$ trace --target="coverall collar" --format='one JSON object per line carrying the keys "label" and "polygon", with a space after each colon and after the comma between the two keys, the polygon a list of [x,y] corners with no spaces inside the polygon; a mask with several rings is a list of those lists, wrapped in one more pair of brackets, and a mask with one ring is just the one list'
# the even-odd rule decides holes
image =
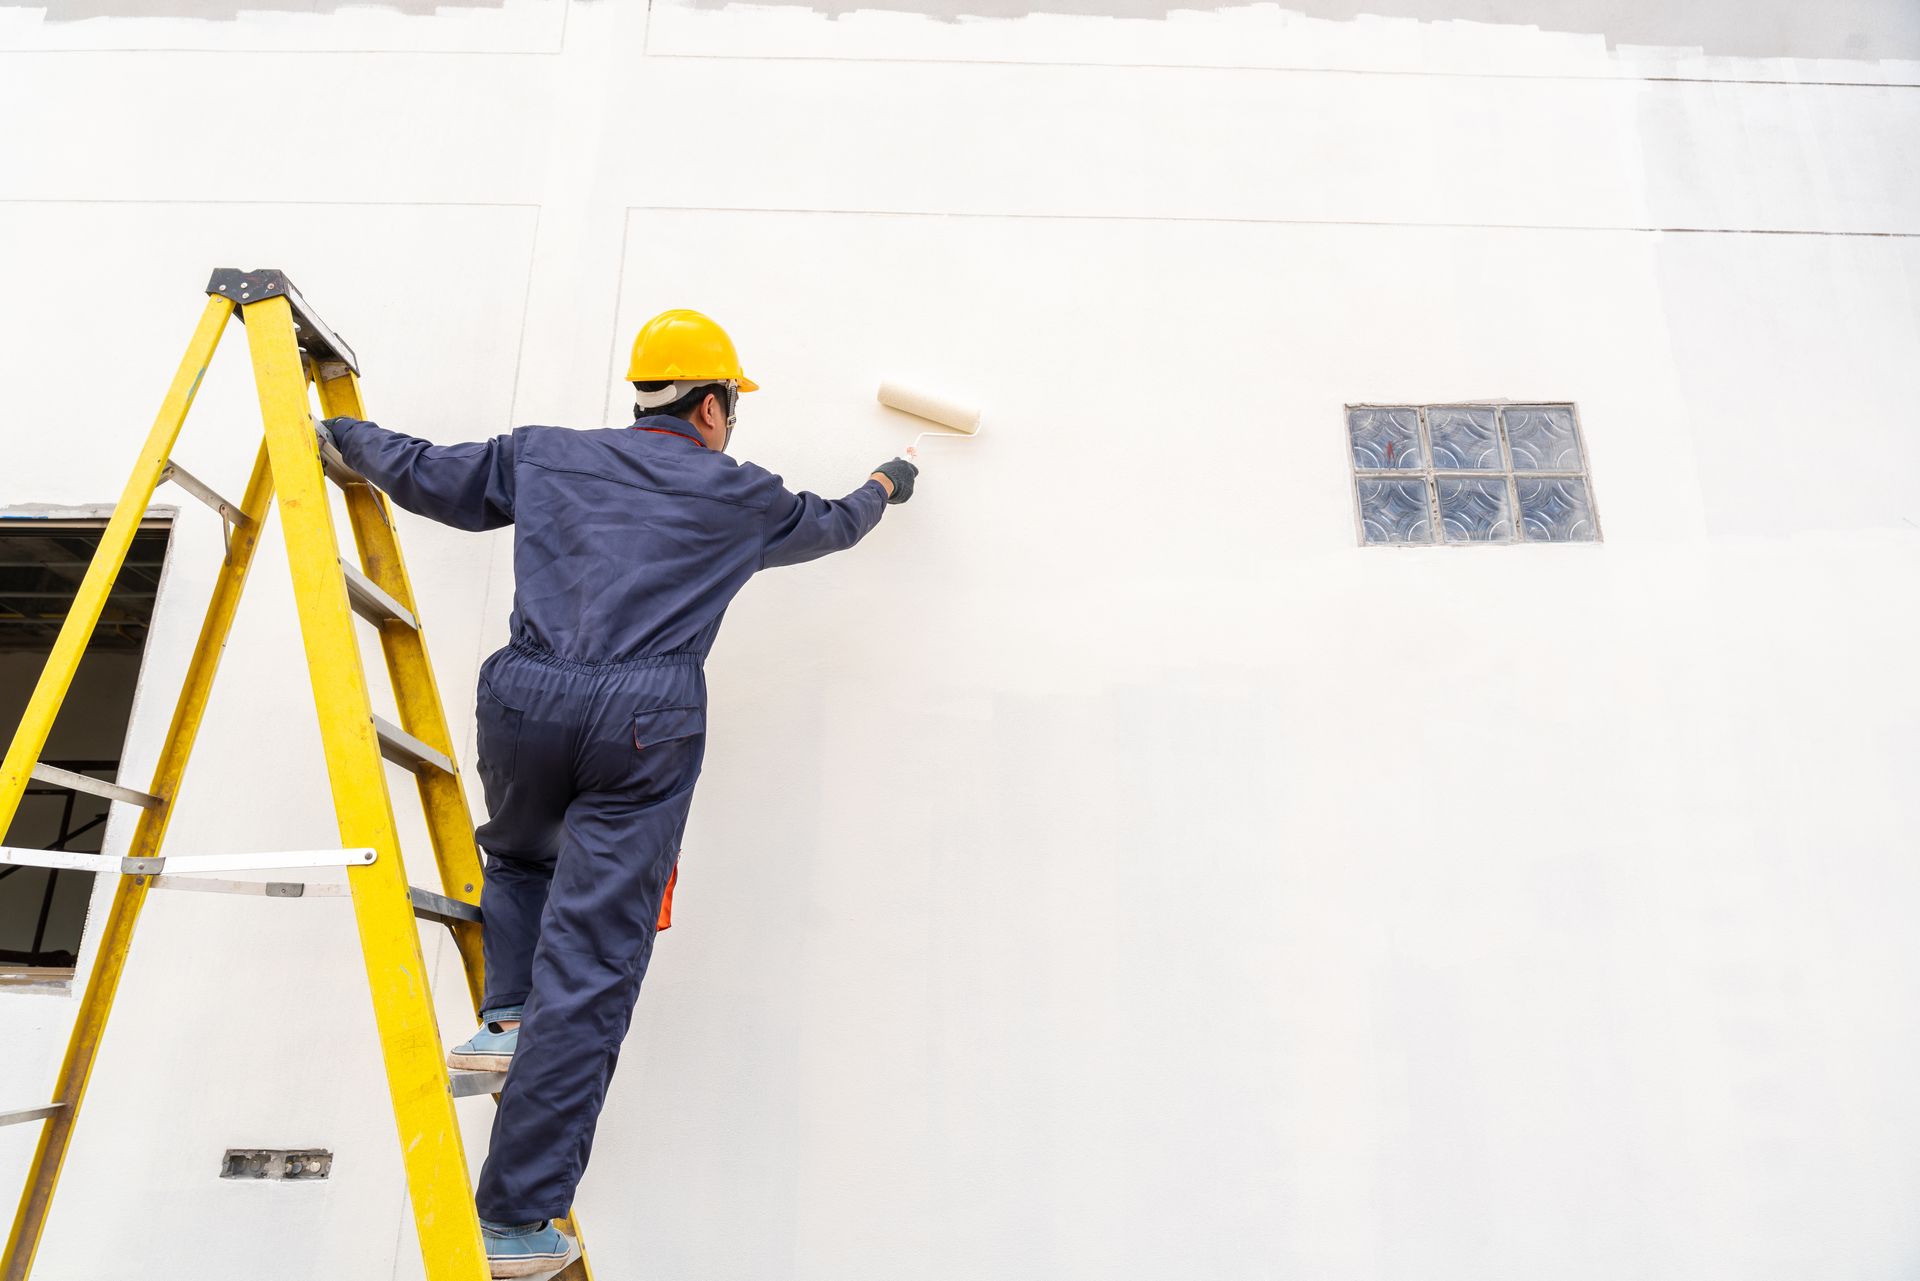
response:
{"label": "coverall collar", "polygon": [[706,449],[705,443],[691,424],[676,416],[664,414],[654,414],[637,418],[630,426],[634,430],[665,433],[684,437]]}

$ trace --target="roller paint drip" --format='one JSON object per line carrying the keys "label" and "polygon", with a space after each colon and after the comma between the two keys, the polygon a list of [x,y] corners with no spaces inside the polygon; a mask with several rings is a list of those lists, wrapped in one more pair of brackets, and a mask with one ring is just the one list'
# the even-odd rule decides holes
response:
{"label": "roller paint drip", "polygon": [[980,427],[981,412],[979,408],[894,382],[882,382],[878,388],[877,399],[889,407],[936,424],[950,430],[921,432],[900,456],[918,466],[920,443],[930,437],[951,440],[965,440],[975,437]]}

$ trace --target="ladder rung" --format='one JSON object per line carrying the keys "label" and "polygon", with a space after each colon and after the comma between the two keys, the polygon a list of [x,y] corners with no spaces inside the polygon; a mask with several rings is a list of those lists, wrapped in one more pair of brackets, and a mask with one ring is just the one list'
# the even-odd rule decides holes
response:
{"label": "ladder rung", "polygon": [[[0,1112],[0,1127],[48,1119],[56,1115],[67,1107],[64,1103],[51,1103],[36,1107]],[[505,1074],[497,1074],[504,1078]]]}
{"label": "ladder rung", "polygon": [[32,777],[46,783],[150,809],[157,808],[161,805],[160,799],[149,794],[109,782],[37,762],[30,771]]}
{"label": "ladder rung", "polygon": [[[337,449],[321,443],[319,449],[323,470],[328,479],[344,488],[355,485],[366,485],[368,482],[348,465]],[[316,427],[319,420],[314,419]]]}
{"label": "ladder rung", "polygon": [[345,578],[350,603],[355,613],[378,626],[390,621],[398,621],[417,631],[418,625],[415,615],[356,567],[343,558],[339,561]]}
{"label": "ladder rung", "polygon": [[503,1072],[456,1071],[449,1073],[452,1095],[456,1098],[472,1097],[485,1094],[496,1094],[503,1088],[507,1074]]}
{"label": "ladder rung", "polygon": [[455,766],[450,757],[375,714],[372,719],[382,754],[388,760],[418,773],[422,768],[433,768],[448,774],[456,773]]}
{"label": "ladder rung", "polygon": [[409,891],[415,915],[423,919],[427,919],[450,925],[462,922],[480,923],[481,919],[480,907],[417,887],[410,887]]}
{"label": "ladder rung", "polygon": [[227,500],[176,462],[169,460],[161,476],[161,482],[171,481],[215,511],[228,523],[239,526],[249,523],[249,519],[238,505]]}

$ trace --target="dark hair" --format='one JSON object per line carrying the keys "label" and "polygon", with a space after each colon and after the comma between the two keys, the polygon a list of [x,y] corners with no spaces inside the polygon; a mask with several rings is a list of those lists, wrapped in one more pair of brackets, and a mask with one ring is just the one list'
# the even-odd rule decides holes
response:
{"label": "dark hair", "polygon": [[[690,421],[693,414],[708,395],[718,396],[724,413],[730,411],[728,388],[722,383],[707,383],[696,387],[671,403],[655,408],[642,410],[636,407],[636,417],[659,415],[668,415]],[[634,382],[635,389],[643,392],[658,391],[668,386],[669,381]]]}

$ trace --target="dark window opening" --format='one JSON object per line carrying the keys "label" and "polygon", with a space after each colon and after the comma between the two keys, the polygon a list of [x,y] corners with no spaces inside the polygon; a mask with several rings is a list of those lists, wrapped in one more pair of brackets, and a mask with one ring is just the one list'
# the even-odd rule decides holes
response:
{"label": "dark window opening", "polygon": [[[45,764],[111,781],[116,779],[170,533],[164,521],[150,520],[138,531],[39,760]],[[106,522],[14,518],[0,514],[0,727],[12,738],[97,546]],[[93,886],[93,872],[0,865],[0,986],[70,978],[77,960]],[[0,842],[15,847],[90,853],[102,850],[110,802],[34,780]]]}

